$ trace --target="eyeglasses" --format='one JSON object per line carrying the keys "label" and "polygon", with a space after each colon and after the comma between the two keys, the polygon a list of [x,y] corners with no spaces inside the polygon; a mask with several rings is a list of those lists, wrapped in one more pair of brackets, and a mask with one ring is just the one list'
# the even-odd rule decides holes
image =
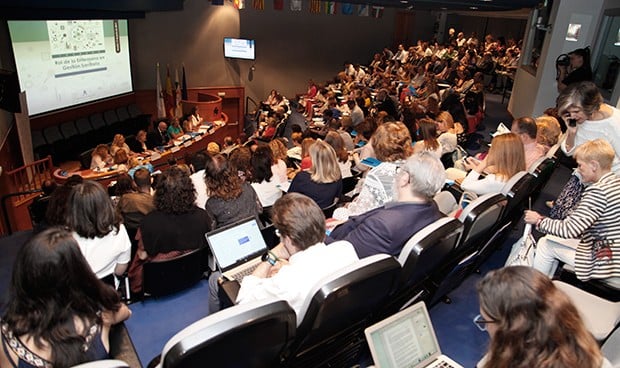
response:
{"label": "eyeglasses", "polygon": [[496,321],[490,320],[486,320],[479,314],[473,318],[473,323],[477,326],[480,331],[487,331],[487,324],[494,323],[496,323]]}

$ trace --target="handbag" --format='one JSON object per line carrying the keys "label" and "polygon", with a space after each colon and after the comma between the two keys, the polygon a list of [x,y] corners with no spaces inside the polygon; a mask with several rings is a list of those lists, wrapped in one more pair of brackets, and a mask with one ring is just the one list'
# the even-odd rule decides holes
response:
{"label": "handbag", "polygon": [[536,242],[531,232],[532,226],[531,224],[526,224],[522,237],[513,244],[511,251],[506,261],[505,266],[533,266],[534,257],[536,248]]}

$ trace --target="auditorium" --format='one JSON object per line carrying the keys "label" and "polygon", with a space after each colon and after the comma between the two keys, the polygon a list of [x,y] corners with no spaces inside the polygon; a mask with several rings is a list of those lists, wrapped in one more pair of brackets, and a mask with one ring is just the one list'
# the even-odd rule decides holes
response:
{"label": "auditorium", "polygon": [[6,0],[0,8],[0,367],[479,367],[620,367],[620,226],[620,107],[620,0],[338,0],[228,0],[60,1]]}

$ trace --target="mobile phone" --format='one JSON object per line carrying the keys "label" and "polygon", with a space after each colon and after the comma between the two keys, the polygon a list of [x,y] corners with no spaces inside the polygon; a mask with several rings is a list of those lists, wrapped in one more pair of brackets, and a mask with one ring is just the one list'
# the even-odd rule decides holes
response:
{"label": "mobile phone", "polygon": [[576,119],[568,119],[568,125],[571,127],[576,127],[577,125]]}

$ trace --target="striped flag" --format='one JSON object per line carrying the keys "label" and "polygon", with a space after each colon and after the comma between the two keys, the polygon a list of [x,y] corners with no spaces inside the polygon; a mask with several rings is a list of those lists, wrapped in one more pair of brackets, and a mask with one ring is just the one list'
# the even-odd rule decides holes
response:
{"label": "striped flag", "polygon": [[174,116],[178,118],[181,118],[182,114],[181,97],[181,89],[179,81],[179,78],[178,67],[175,67],[175,84],[174,88],[175,106],[175,111]]}
{"label": "striped flag", "polygon": [[283,10],[284,4],[284,0],[274,0],[274,10]]}
{"label": "striped flag", "polygon": [[373,6],[372,9],[372,16],[375,18],[382,18],[384,10],[384,7],[382,6]]}
{"label": "striped flag", "polygon": [[325,1],[325,10],[326,14],[330,14],[331,15],[336,14],[336,2],[334,1]]}
{"label": "striped flag", "polygon": [[342,14],[345,15],[352,15],[354,11],[353,4],[349,3],[343,3],[341,4]]}
{"label": "striped flag", "polygon": [[253,5],[253,8],[257,10],[264,10],[264,0],[254,0],[252,1]]}
{"label": "striped flag", "polygon": [[313,13],[320,13],[321,11],[321,1],[319,0],[310,0],[310,12]]}
{"label": "striped flag", "polygon": [[173,91],[171,78],[170,73],[169,65],[167,65],[167,75],[166,79],[165,98],[164,102],[166,110],[166,117],[170,118],[174,117],[174,112],[175,108]]}
{"label": "striped flag", "polygon": [[358,16],[369,16],[369,5],[359,5],[358,12]]}
{"label": "striped flag", "polygon": [[302,9],[302,0],[291,0],[290,5],[291,12],[292,11],[301,11]]}
{"label": "striped flag", "polygon": [[239,9],[244,9],[245,7],[245,0],[233,0],[233,4],[234,8]]}
{"label": "striped flag", "polygon": [[164,104],[164,99],[161,82],[160,73],[160,67],[158,62],[157,65],[157,85],[156,90],[157,88],[156,95],[157,117],[162,118],[166,117],[165,109]]}
{"label": "striped flag", "polygon": [[188,100],[188,95],[187,86],[185,68],[183,63],[182,68],[182,79],[181,96],[182,100]]}

